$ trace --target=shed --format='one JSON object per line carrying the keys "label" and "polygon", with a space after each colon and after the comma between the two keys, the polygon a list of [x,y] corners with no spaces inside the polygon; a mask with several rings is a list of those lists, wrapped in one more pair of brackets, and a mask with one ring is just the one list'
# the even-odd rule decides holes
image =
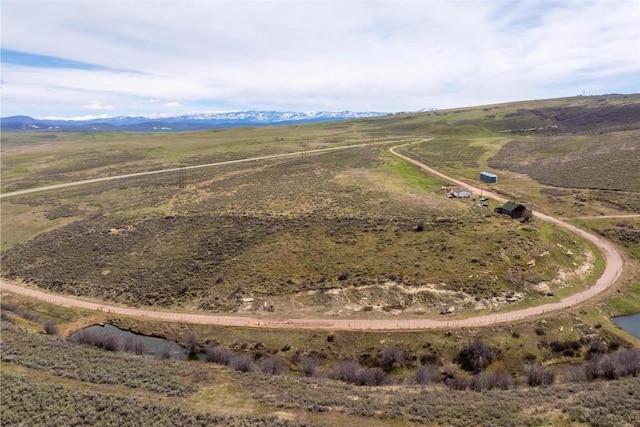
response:
{"label": "shed", "polygon": [[501,207],[496,208],[495,211],[498,213],[508,215],[512,218],[517,219],[528,219],[532,216],[532,211],[523,204],[518,204],[514,202],[508,201]]}
{"label": "shed", "polygon": [[460,186],[455,186],[450,189],[450,193],[453,197],[460,198],[468,198],[472,196],[472,194],[470,190],[464,187]]}
{"label": "shed", "polygon": [[486,171],[482,171],[480,174],[480,180],[484,182],[491,183],[497,183],[498,179],[497,175],[494,174]]}

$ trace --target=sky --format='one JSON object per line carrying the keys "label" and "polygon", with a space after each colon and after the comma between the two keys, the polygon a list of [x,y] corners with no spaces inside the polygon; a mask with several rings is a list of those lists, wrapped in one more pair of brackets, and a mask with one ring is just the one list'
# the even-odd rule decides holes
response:
{"label": "sky", "polygon": [[403,0],[306,0],[227,1],[209,0],[1,0],[1,116],[22,115],[69,118],[240,110],[401,112],[482,105],[500,102],[582,95],[640,92],[640,0],[552,1],[475,0],[471,1]]}

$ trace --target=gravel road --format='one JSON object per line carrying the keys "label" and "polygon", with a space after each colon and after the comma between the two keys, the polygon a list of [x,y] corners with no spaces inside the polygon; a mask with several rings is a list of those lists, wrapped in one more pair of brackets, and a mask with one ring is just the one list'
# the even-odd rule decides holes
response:
{"label": "gravel road", "polygon": [[[335,330],[399,330],[444,329],[488,326],[501,323],[507,323],[557,312],[588,300],[594,297],[615,284],[623,272],[624,264],[622,256],[613,244],[597,236],[580,229],[562,220],[534,211],[536,217],[572,231],[596,245],[602,252],[606,260],[605,271],[592,287],[555,302],[499,314],[491,314],[460,319],[376,319],[318,318],[314,319],[277,317],[273,315],[239,316],[147,310],[118,306],[78,299],[46,292],[3,279],[0,280],[0,289],[66,307],[80,308],[119,315],[138,317],[164,321],[231,326],[288,329]],[[464,186],[479,196],[481,190],[466,183],[447,176],[415,160],[396,152],[399,146],[389,149],[393,154],[410,162],[428,172],[455,184]],[[507,201],[497,194],[482,189],[482,194],[502,202]],[[253,161],[274,157],[274,156],[242,160]],[[82,181],[81,183],[98,182],[99,180]],[[80,185],[80,183],[70,183],[63,186]],[[126,176],[139,176],[137,173]]]}

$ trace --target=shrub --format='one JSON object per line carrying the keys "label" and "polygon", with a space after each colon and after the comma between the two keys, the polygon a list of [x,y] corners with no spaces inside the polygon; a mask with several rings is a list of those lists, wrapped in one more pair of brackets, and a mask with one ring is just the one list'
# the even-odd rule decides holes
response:
{"label": "shrub", "polygon": [[397,346],[388,346],[383,348],[380,352],[380,361],[382,369],[388,372],[395,368],[400,367],[404,364],[405,356],[404,350]]}
{"label": "shrub", "polygon": [[380,367],[368,368],[361,366],[358,362],[351,360],[344,360],[338,364],[333,377],[338,380],[357,385],[375,386],[384,384],[390,382],[390,380],[385,372]]}
{"label": "shrub", "polygon": [[579,352],[582,346],[579,341],[551,341],[549,345],[553,353],[559,353],[565,356],[572,357],[576,356]]}
{"label": "shrub", "polygon": [[459,351],[455,359],[455,361],[459,364],[461,368],[467,371],[477,373],[490,364],[494,357],[494,353],[492,349],[484,344],[480,338],[476,337],[473,341]]}
{"label": "shrub", "polygon": [[433,382],[437,382],[440,376],[437,367],[434,365],[422,365],[415,370],[412,376],[409,381],[411,384],[420,385],[427,385]]}
{"label": "shrub", "polygon": [[17,312],[17,314],[26,320],[33,322],[39,323],[40,322],[40,318],[35,314],[31,312],[27,311],[19,311],[21,312]]}
{"label": "shrub", "polygon": [[586,359],[588,360],[598,355],[605,353],[605,348],[602,342],[598,341],[593,341],[590,345],[585,356]]}
{"label": "shrub", "polygon": [[18,309],[18,304],[12,303],[3,302],[1,303],[0,304],[0,309],[3,311],[7,311],[16,312]]}
{"label": "shrub", "polygon": [[497,371],[486,372],[475,375],[471,380],[469,386],[472,391],[482,391],[494,389],[508,390],[514,386],[515,382],[513,378],[505,372],[497,370]]}
{"label": "shrub", "polygon": [[573,383],[578,383],[583,382],[587,380],[585,370],[585,365],[578,365],[576,366],[572,366],[568,368],[566,375],[566,382]]}
{"label": "shrub", "polygon": [[97,347],[101,348],[108,351],[118,351],[120,348],[120,341],[119,337],[115,334],[105,334],[103,337],[99,338],[96,342]]}
{"label": "shrub", "polygon": [[0,318],[3,322],[4,321],[11,323],[14,323],[15,321],[14,315],[8,311],[4,311],[4,310],[0,312]]}
{"label": "shrub", "polygon": [[197,335],[192,331],[188,331],[185,335],[185,351],[189,354],[193,354],[196,352],[197,344]]}
{"label": "shrub", "polygon": [[462,391],[468,389],[471,381],[469,377],[465,375],[459,376],[461,375],[457,375],[453,377],[446,379],[445,384],[450,388],[454,390]]}
{"label": "shrub", "polygon": [[619,378],[623,376],[623,368],[618,362],[617,358],[609,356],[598,357],[598,374],[603,378],[609,380],[614,380]]}
{"label": "shrub", "polygon": [[59,332],[59,328],[57,324],[52,321],[48,320],[43,323],[43,325],[45,332],[49,335],[57,335]]}
{"label": "shrub", "polygon": [[141,355],[148,353],[148,349],[146,345],[143,340],[137,337],[133,336],[127,336],[123,344],[123,350],[132,353]]}
{"label": "shrub", "polygon": [[614,356],[622,367],[622,371],[625,376],[631,376],[636,377],[640,375],[640,349],[622,349],[613,354],[613,358]]}
{"label": "shrub", "polygon": [[437,364],[437,363],[439,359],[439,355],[433,352],[429,353],[427,353],[420,355],[419,360],[422,365],[429,365],[429,364],[433,365]]}
{"label": "shrub", "polygon": [[172,355],[171,350],[171,346],[167,344],[161,350],[159,356],[162,359],[170,359]]}
{"label": "shrub", "polygon": [[206,349],[206,361],[224,365],[229,365],[230,360],[236,355],[233,351],[221,345],[217,344],[209,344]]}
{"label": "shrub", "polygon": [[318,361],[319,360],[314,357],[307,357],[302,361],[301,366],[301,371],[305,377],[312,377],[316,375],[317,371]]}
{"label": "shrub", "polygon": [[72,342],[91,345],[109,351],[118,351],[120,348],[120,339],[118,335],[111,333],[102,333],[94,331],[85,330],[81,330],[70,336],[70,341]]}
{"label": "shrub", "polygon": [[359,373],[359,378],[358,385],[375,386],[382,385],[391,382],[387,375],[382,369],[378,367],[372,368],[363,368]]}
{"label": "shrub", "polygon": [[440,371],[444,378],[447,379],[454,378],[456,375],[458,370],[458,366],[454,363],[449,362],[445,362],[441,368]]}
{"label": "shrub", "polygon": [[592,358],[584,367],[586,380],[594,380],[600,378],[611,380],[627,376],[632,376],[637,377],[640,373],[640,349],[623,349],[616,352],[604,355],[599,355]]}
{"label": "shrub", "polygon": [[288,373],[289,369],[285,363],[281,359],[274,357],[269,357],[261,360],[260,363],[260,368],[261,372],[273,375],[280,375]]}
{"label": "shrub", "polygon": [[338,380],[353,384],[357,383],[358,371],[361,367],[358,363],[352,360],[344,360],[338,364],[335,374],[335,378]]}
{"label": "shrub", "polygon": [[555,374],[553,371],[546,369],[540,365],[536,363],[533,363],[525,365],[523,372],[525,376],[527,383],[530,387],[534,387],[548,385],[552,385],[555,379]]}
{"label": "shrub", "polygon": [[228,366],[235,370],[242,372],[251,372],[253,369],[253,359],[251,355],[245,354],[238,354],[231,358],[229,362]]}

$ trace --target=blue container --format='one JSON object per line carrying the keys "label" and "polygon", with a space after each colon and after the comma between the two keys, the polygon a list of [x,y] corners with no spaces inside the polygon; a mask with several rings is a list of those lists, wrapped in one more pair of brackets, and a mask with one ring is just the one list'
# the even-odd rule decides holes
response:
{"label": "blue container", "polygon": [[480,180],[484,182],[491,183],[497,183],[498,180],[497,175],[484,171],[480,173]]}

